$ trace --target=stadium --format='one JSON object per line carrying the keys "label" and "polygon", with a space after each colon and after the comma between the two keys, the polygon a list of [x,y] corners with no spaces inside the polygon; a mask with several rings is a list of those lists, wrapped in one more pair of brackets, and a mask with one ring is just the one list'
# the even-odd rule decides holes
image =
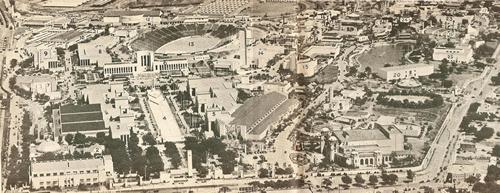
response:
{"label": "stadium", "polygon": [[139,51],[144,50],[155,51],[156,53],[171,54],[184,54],[205,52],[218,47],[231,38],[231,36],[236,34],[239,30],[238,28],[232,25],[204,24],[179,24],[179,25],[162,28],[151,31],[144,34],[133,42],[131,45],[132,49]]}

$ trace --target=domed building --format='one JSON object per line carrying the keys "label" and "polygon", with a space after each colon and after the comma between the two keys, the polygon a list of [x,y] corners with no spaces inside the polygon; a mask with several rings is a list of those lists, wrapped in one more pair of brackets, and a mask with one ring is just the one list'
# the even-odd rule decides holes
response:
{"label": "domed building", "polygon": [[57,152],[61,150],[61,146],[58,143],[51,140],[46,140],[41,143],[36,147],[36,151],[39,153],[53,153]]}

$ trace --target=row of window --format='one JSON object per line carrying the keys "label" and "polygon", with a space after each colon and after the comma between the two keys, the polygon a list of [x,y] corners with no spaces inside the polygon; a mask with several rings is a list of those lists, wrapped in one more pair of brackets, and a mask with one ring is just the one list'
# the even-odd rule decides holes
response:
{"label": "row of window", "polygon": [[[43,186],[58,186],[59,184],[59,182],[57,181],[47,181],[43,182],[43,181],[38,183],[40,184],[38,185]],[[83,184],[93,182],[93,183],[97,182],[98,179],[96,178],[90,179],[92,178],[88,178],[86,179],[80,179],[80,184]],[[73,179],[69,180],[64,180],[65,187],[68,184],[73,184]]]}
{"label": "row of window", "polygon": [[63,172],[43,173],[37,174],[33,174],[33,178],[34,177],[57,176],[69,175],[73,173],[74,174],[85,174],[98,173],[98,170],[87,170],[85,171],[76,171],[70,172],[72,171]]}

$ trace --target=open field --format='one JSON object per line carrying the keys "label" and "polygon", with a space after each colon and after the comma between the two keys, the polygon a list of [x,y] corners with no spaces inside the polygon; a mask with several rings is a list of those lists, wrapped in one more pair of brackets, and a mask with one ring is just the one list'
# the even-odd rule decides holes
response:
{"label": "open field", "polygon": [[173,41],[166,44],[159,48],[156,52],[160,53],[173,54],[179,54],[188,53],[201,52],[209,50],[213,48],[219,44],[221,40],[217,38],[209,36],[191,36],[189,37],[184,37]]}
{"label": "open field", "polygon": [[243,10],[240,14],[252,16],[264,16],[266,15],[270,17],[285,15],[290,14],[296,14],[299,8],[298,4],[294,3],[280,3],[274,2],[262,3],[258,2],[260,3],[255,3],[250,6],[250,7]]}
{"label": "open field", "polygon": [[[366,67],[370,67],[373,69],[382,67],[386,64],[390,64],[394,66],[399,65],[404,53],[404,48],[409,45],[400,43],[395,45],[384,45],[375,47],[366,52],[359,55],[358,59],[363,69]],[[408,47],[408,52],[411,49]]]}

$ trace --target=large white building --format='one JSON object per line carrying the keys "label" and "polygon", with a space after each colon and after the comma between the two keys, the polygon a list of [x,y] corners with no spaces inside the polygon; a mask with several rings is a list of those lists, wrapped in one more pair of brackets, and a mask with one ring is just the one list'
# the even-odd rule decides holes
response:
{"label": "large white building", "polygon": [[79,60],[78,67],[86,69],[86,68],[103,67],[107,63],[112,63],[112,58],[110,54],[109,54],[107,50],[117,44],[119,40],[118,38],[110,36],[102,36],[92,41],[87,43],[82,43],[78,44],[78,54]]}
{"label": "large white building", "polygon": [[51,76],[47,75],[42,75],[40,76],[20,76],[16,77],[16,84],[22,88],[28,91],[30,91],[34,94],[43,94],[51,97],[52,98],[56,97],[57,99],[57,83],[55,78]]}
{"label": "large white building", "polygon": [[29,174],[29,180],[32,189],[36,189],[54,187],[64,188],[71,187],[77,187],[82,184],[85,185],[93,185],[111,182],[114,177],[112,157],[110,155],[106,155],[101,158],[66,160],[49,161],[39,162],[35,161],[31,162]]}
{"label": "large white building", "polygon": [[33,56],[34,62],[35,67],[36,67],[43,70],[43,69],[47,69],[54,72],[57,71],[64,71],[65,68],[61,61],[59,60],[56,48],[52,47],[44,46],[41,46],[34,48],[29,51],[32,56]]}
{"label": "large white building", "polygon": [[161,18],[160,16],[162,15],[161,11],[138,10],[129,10],[125,11],[109,11],[105,13],[103,18],[103,22],[107,24],[118,25],[156,25],[161,23]]}
{"label": "large white building", "polygon": [[431,65],[423,64],[413,64],[411,65],[406,65],[387,67],[379,68],[375,69],[375,73],[381,78],[388,81],[395,80],[414,78],[417,78],[421,76],[427,76],[433,73],[435,68]]}
{"label": "large white building", "polygon": [[442,61],[440,60],[446,59],[451,62],[462,62],[466,63],[474,61],[473,60],[473,51],[471,47],[469,46],[463,46],[461,47],[452,48],[440,47],[434,48],[433,56],[433,60]]}
{"label": "large white building", "polygon": [[382,126],[375,124],[374,128],[369,129],[341,130],[332,132],[332,136],[328,139],[330,142],[330,159],[340,164],[343,164],[355,167],[374,167],[383,165],[392,161],[391,153],[396,152],[400,152],[404,150],[404,137],[401,131],[394,126]]}

